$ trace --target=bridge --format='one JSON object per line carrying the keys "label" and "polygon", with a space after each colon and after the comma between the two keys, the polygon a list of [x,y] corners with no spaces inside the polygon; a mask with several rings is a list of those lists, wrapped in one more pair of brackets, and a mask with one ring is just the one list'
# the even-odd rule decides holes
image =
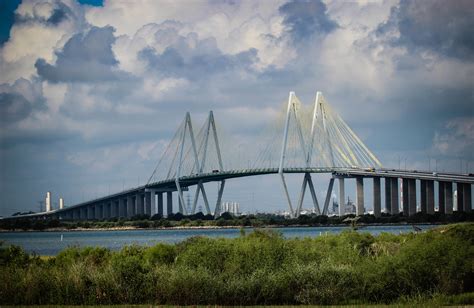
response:
{"label": "bridge", "polygon": [[[46,200],[47,212],[20,216],[42,218],[51,217],[68,220],[90,220],[132,217],[136,215],[158,215],[166,216],[176,212],[173,206],[173,194],[177,194],[178,212],[186,215],[195,213],[198,200],[202,197],[206,213],[216,216],[221,215],[221,204],[226,182],[235,178],[263,175],[278,175],[281,181],[282,195],[286,200],[291,218],[301,214],[304,196],[308,187],[314,212],[320,215],[327,215],[335,179],[339,183],[338,200],[345,200],[345,179],[356,179],[356,215],[363,215],[365,211],[364,181],[373,180],[373,207],[375,216],[379,217],[382,212],[382,196],[385,201],[385,213],[399,214],[400,210],[407,216],[413,215],[418,211],[429,214],[435,214],[435,183],[438,191],[437,208],[438,213],[452,214],[453,210],[453,189],[457,195],[457,211],[472,211],[471,186],[474,182],[473,174],[457,174],[415,170],[409,171],[384,168],[377,158],[326,101],[321,92],[317,92],[314,103],[309,106],[303,105],[293,91],[289,97],[275,123],[265,131],[260,142],[247,148],[242,158],[242,152],[235,149],[235,144],[225,144],[228,139],[220,136],[212,110],[200,129],[195,131],[190,113],[186,113],[185,117],[158,162],[146,184],[141,186],[64,208],[61,202],[59,209],[51,209],[50,196]],[[319,173],[331,174],[325,197],[321,206],[316,194],[312,176]],[[302,174],[301,190],[297,196],[291,196],[287,186],[285,174]],[[215,204],[210,205],[204,185],[210,182],[220,183]],[[190,213],[186,210],[183,192],[196,187]],[[345,215],[345,207],[340,205],[338,215]],[[383,197],[381,187],[382,182],[385,186]],[[419,208],[417,204],[417,193],[419,197]]]}

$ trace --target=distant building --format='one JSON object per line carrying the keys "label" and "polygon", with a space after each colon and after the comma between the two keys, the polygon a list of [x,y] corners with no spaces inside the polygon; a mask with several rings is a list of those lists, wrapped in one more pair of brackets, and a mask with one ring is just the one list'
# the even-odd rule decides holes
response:
{"label": "distant building", "polygon": [[221,203],[221,213],[227,212],[231,214],[237,216],[241,216],[240,205],[238,202],[231,202],[227,201]]}

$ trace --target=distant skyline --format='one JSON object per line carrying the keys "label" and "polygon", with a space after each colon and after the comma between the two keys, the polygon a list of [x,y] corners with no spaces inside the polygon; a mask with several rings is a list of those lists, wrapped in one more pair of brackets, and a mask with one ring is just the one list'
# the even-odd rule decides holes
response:
{"label": "distant skyline", "polygon": [[[251,140],[274,119],[291,90],[306,104],[313,102],[316,91],[322,91],[327,100],[386,167],[414,169],[434,169],[457,172],[474,172],[474,24],[474,4],[470,0],[432,1],[270,1],[82,1],[64,0],[0,1],[0,217],[19,211],[37,211],[47,191],[52,191],[54,203],[62,195],[66,206],[146,183],[167,143],[188,111],[199,126],[210,110],[214,110],[216,119],[226,131],[243,140]],[[223,201],[239,202],[243,212],[288,210],[279,179],[276,175],[227,181]],[[328,176],[318,176],[315,182],[320,200],[326,192]],[[289,175],[291,195],[296,200],[302,178]],[[210,183],[208,193],[213,203],[217,183]],[[354,189],[348,186],[347,193],[354,200]],[[309,198],[303,207],[311,208]]]}

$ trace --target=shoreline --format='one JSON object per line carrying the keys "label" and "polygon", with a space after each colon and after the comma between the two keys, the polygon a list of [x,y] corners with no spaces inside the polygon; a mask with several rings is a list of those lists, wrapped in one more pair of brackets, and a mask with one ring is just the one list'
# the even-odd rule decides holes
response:
{"label": "shoreline", "polygon": [[[338,227],[351,228],[350,224],[329,224],[327,225],[267,225],[255,227],[253,226],[183,226],[161,227],[140,228],[133,226],[108,227],[106,228],[86,228],[80,227],[72,229],[64,228],[52,228],[41,230],[27,229],[29,230],[10,230],[0,229],[0,233],[7,233],[52,232],[76,232],[119,231],[132,231],[139,230],[143,231],[148,230],[204,230],[227,229],[272,229],[277,228],[281,229],[292,228],[329,228]],[[411,223],[402,222],[398,223],[382,223],[364,224],[362,223],[357,225],[358,228],[363,229],[370,226],[399,226],[422,225],[444,225],[451,224],[448,222],[437,222],[431,223],[427,222],[419,223]]]}

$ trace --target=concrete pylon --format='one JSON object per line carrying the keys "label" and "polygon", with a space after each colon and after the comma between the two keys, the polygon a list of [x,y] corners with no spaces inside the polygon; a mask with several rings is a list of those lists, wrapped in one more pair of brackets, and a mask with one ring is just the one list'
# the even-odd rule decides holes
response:
{"label": "concrete pylon", "polygon": [[169,216],[173,214],[173,202],[172,193],[173,192],[169,191],[167,193],[167,216]]}
{"label": "concrete pylon", "polygon": [[438,181],[438,212],[442,214],[445,214],[445,182]]}
{"label": "concrete pylon", "polygon": [[376,217],[380,217],[381,215],[381,193],[380,178],[378,177],[374,177],[373,180],[373,194],[374,212],[374,216]]}
{"label": "concrete pylon", "polygon": [[157,206],[158,206],[157,210],[158,214],[162,216],[162,217],[164,216],[163,209],[163,193],[161,192],[157,194],[157,200],[158,198],[157,203],[158,203]]}
{"label": "concrete pylon", "polygon": [[404,178],[402,180],[402,191],[403,215],[405,216],[409,216],[409,194],[408,190],[409,186],[408,183],[408,179]]}
{"label": "concrete pylon", "polygon": [[434,181],[432,180],[427,180],[426,183],[426,194],[427,210],[427,214],[429,214],[433,215],[434,213]]}
{"label": "concrete pylon", "polygon": [[154,192],[150,192],[152,191],[148,192],[145,192],[145,201],[144,214],[149,215],[151,218],[152,214],[152,195],[154,198]]}
{"label": "concrete pylon", "polygon": [[345,185],[344,180],[346,180],[342,177],[341,177],[338,179],[339,183],[339,216],[344,216],[345,214]]}
{"label": "concrete pylon", "polygon": [[409,197],[408,198],[409,204],[408,209],[409,207],[409,216],[411,216],[415,215],[417,210],[416,199],[416,180],[414,179],[409,179],[408,184],[409,185],[408,188]]}
{"label": "concrete pylon", "polygon": [[388,177],[384,178],[385,186],[385,209],[386,213],[391,214],[392,214],[392,207],[391,200],[392,202],[391,195],[391,178],[386,178]]}
{"label": "concrete pylon", "polygon": [[356,197],[357,201],[356,210],[356,215],[359,216],[364,215],[364,186],[363,177],[357,177],[356,180]]}
{"label": "concrete pylon", "polygon": [[445,208],[446,214],[452,214],[453,212],[453,187],[452,182],[445,182]]}
{"label": "concrete pylon", "polygon": [[136,215],[135,198],[134,196],[128,196],[127,201],[127,217],[130,218]]}
{"label": "concrete pylon", "polygon": [[420,211],[423,213],[427,213],[427,183],[425,180],[421,180],[420,183]]}
{"label": "concrete pylon", "polygon": [[392,178],[391,181],[391,214],[394,215],[398,215],[399,213],[399,191],[398,178]]}

